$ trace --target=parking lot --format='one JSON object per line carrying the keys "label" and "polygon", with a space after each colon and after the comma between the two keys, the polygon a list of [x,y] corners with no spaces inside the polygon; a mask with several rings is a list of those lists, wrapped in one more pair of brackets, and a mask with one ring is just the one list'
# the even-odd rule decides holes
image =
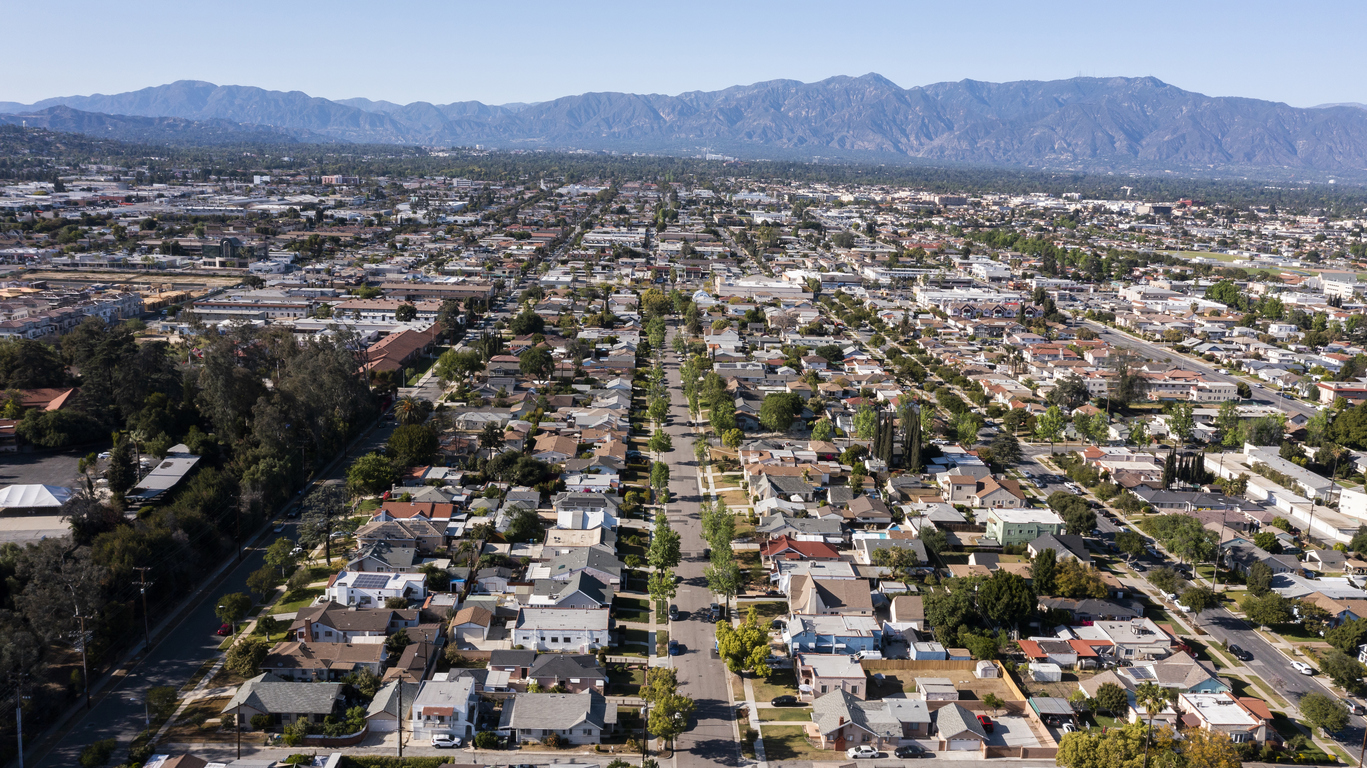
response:
{"label": "parking lot", "polygon": [[72,487],[77,479],[79,459],[90,451],[39,452],[20,451],[15,453],[0,454],[0,486],[38,484]]}

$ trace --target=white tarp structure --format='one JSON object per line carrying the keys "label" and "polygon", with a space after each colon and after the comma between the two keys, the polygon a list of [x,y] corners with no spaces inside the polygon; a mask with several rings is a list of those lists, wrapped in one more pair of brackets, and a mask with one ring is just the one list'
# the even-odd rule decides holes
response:
{"label": "white tarp structure", "polygon": [[0,489],[0,509],[29,509],[50,508],[54,510],[61,507],[73,494],[70,489],[56,486],[33,484],[31,485],[13,485]]}

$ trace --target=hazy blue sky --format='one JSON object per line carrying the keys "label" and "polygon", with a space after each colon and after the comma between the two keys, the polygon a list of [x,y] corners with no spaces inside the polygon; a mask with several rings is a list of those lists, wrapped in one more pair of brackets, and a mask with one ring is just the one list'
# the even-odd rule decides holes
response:
{"label": "hazy blue sky", "polygon": [[185,78],[303,92],[329,98],[365,97],[400,102],[478,100],[490,103],[537,101],[589,91],[679,93],[780,78],[804,80],[878,72],[904,87],[965,78],[994,81],[1147,74],[1183,88],[1213,95],[1264,98],[1301,106],[1340,101],[1367,101],[1366,3],[1360,2],[1025,2],[746,2],[363,2],[166,2],[9,2],[5,46],[11,76],[0,86],[0,100],[28,102],[55,96],[128,91]]}

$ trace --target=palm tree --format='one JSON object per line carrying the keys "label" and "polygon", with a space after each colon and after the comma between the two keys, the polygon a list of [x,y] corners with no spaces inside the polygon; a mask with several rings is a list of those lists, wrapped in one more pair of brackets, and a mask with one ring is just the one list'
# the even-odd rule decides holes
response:
{"label": "palm tree", "polygon": [[421,423],[427,417],[425,403],[412,396],[403,396],[396,404],[394,408],[396,419],[401,425],[408,425]]}
{"label": "palm tree", "polygon": [[1174,699],[1173,691],[1162,687],[1155,683],[1143,683],[1137,687],[1135,692],[1136,704],[1148,714],[1148,728],[1146,734],[1144,768],[1148,767],[1148,758],[1152,735],[1152,723],[1153,717],[1169,705]]}

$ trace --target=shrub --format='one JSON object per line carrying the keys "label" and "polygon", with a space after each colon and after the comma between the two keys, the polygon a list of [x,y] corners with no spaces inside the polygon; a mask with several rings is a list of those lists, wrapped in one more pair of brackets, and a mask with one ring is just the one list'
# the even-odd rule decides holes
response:
{"label": "shrub", "polygon": [[556,733],[552,732],[546,736],[543,740],[544,745],[553,749],[556,749],[560,748],[562,740],[560,736]]}
{"label": "shrub", "polygon": [[106,764],[112,756],[113,752],[117,745],[117,741],[112,738],[97,741],[86,747],[79,756],[79,763],[85,768],[97,768]]}
{"label": "shrub", "polygon": [[255,730],[266,731],[273,723],[273,719],[270,715],[262,714],[252,715],[249,721],[251,728]]}
{"label": "shrub", "polygon": [[492,731],[483,731],[476,734],[473,739],[473,745],[476,749],[489,750],[498,748],[498,737],[496,733]]}

